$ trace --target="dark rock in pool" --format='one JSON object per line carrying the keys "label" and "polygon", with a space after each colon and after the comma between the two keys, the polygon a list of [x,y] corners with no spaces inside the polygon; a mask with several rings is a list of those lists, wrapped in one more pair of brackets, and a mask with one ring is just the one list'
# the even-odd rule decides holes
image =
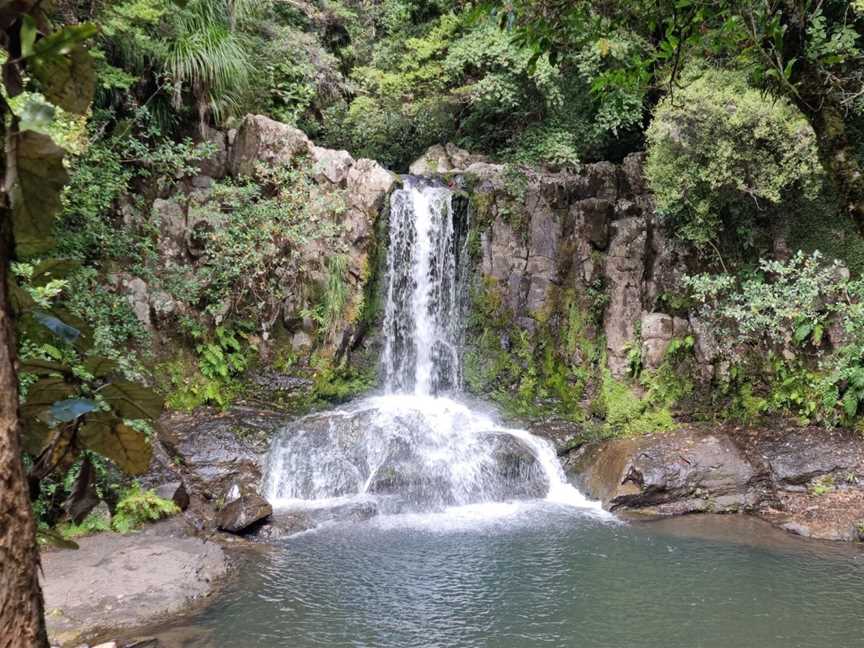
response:
{"label": "dark rock in pool", "polygon": [[666,515],[699,512],[729,512],[753,510],[772,497],[768,475],[753,465],[726,433],[683,429],[660,435],[615,440],[589,446],[580,455],[576,463],[576,480],[587,495],[601,500],[608,510],[630,509]]}
{"label": "dark rock in pool", "polygon": [[269,517],[273,511],[271,505],[259,495],[245,495],[227,504],[217,515],[217,527],[221,530],[233,533],[243,533],[253,526]]}
{"label": "dark rock in pool", "polygon": [[287,537],[313,528],[318,525],[306,511],[291,511],[274,513],[267,522],[257,527],[253,532],[254,538],[261,541],[269,541]]}

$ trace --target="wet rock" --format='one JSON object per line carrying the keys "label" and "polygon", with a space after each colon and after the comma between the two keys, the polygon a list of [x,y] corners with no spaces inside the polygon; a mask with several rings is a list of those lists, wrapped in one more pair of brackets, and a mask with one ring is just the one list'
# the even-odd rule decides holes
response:
{"label": "wet rock", "polygon": [[245,495],[228,503],[217,515],[217,528],[226,532],[241,534],[255,524],[269,517],[273,511],[271,505],[259,495]]}
{"label": "wet rock", "polygon": [[534,452],[524,444],[521,440],[507,434],[496,434],[488,440],[494,447],[493,454],[497,475],[497,492],[494,499],[530,498],[541,498],[548,492],[549,482]]}
{"label": "wet rock", "polygon": [[792,534],[797,535],[803,537],[811,537],[811,532],[809,527],[805,525],[799,523],[792,522],[781,525],[781,528]]}
{"label": "wet rock", "polygon": [[552,419],[554,420],[545,421],[531,425],[529,431],[536,436],[543,438],[552,443],[559,457],[564,457],[577,448],[583,443],[583,429],[581,425],[568,420]]}
{"label": "wet rock", "polygon": [[269,541],[288,537],[316,527],[317,524],[311,515],[305,511],[292,511],[288,512],[275,512],[266,523],[261,525],[252,532],[256,540]]}
{"label": "wet rock", "polygon": [[208,500],[214,500],[224,495],[233,483],[240,482],[257,486],[260,482],[263,464],[271,435],[286,422],[284,415],[274,412],[265,412],[243,408],[235,408],[226,413],[211,413],[200,411],[193,415],[175,413],[162,417],[160,439],[175,459],[183,480],[190,492]]}
{"label": "wet rock", "polygon": [[594,445],[581,456],[576,467],[577,480],[590,496],[601,500],[606,508],[613,510],[621,509],[640,510],[664,515],[700,512],[724,512],[753,510],[770,497],[770,488],[767,484],[767,476],[754,467],[727,434],[683,429],[671,433],[647,437],[615,440]]}
{"label": "wet rock", "polygon": [[375,502],[367,501],[351,502],[333,507],[309,510],[307,514],[315,526],[319,525],[325,522],[362,522],[370,519],[378,515],[379,511],[378,507]]}

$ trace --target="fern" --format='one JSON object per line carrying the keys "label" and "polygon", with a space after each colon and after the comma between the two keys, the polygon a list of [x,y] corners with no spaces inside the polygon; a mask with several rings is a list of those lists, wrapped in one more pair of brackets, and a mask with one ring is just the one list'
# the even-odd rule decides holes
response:
{"label": "fern", "polygon": [[161,498],[152,491],[148,490],[143,490],[136,483],[119,502],[111,522],[113,530],[120,533],[126,533],[138,527],[145,522],[153,522],[178,513],[179,509],[174,502]]}

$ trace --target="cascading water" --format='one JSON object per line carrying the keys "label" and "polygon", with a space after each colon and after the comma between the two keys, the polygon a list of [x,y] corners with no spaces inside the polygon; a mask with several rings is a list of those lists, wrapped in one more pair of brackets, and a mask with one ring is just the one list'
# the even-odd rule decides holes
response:
{"label": "cascading water", "polygon": [[276,508],[327,505],[346,500],[372,501],[380,513],[445,511],[451,507],[532,499],[542,499],[599,510],[567,482],[551,444],[524,431],[503,427],[487,415],[439,393],[458,391],[460,384],[460,356],[464,303],[461,278],[465,226],[450,189],[425,179],[407,178],[403,189],[395,191],[391,203],[387,293],[384,325],[385,347],[381,363],[386,395],[369,398],[336,410],[308,416],[286,427],[274,442],[269,455],[264,494]]}
{"label": "cascading water", "polygon": [[387,392],[413,391],[421,395],[447,390],[458,390],[460,383],[460,356],[459,351],[462,323],[459,265],[460,253],[452,191],[442,186],[436,186],[422,179],[407,178],[403,189],[394,192],[390,212],[390,242],[387,262],[388,280],[384,330],[385,343],[383,369]]}

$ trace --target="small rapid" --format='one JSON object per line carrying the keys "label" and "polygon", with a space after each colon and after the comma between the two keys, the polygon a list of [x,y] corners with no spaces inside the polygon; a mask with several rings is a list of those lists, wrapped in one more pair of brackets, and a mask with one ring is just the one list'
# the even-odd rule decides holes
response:
{"label": "small rapid", "polygon": [[432,515],[463,519],[492,518],[517,514],[525,501],[574,507],[603,516],[601,508],[568,483],[551,443],[525,431],[500,424],[493,415],[460,399],[466,284],[465,235],[468,215],[455,207],[453,192],[439,183],[410,176],[391,199],[385,314],[383,326],[384,344],[381,365],[385,393],[321,413],[312,414],[286,426],[274,441],[269,454],[263,491],[276,509],[319,508],[355,503],[373,506],[377,514]]}
{"label": "small rapid", "polygon": [[535,499],[587,509],[600,509],[567,482],[551,444],[520,429],[508,428],[496,423],[492,417],[451,398],[408,394],[392,394],[369,398],[326,413],[309,415],[285,428],[270,453],[264,495],[278,509],[339,505],[353,500],[375,502],[380,513],[441,512],[456,507]]}

